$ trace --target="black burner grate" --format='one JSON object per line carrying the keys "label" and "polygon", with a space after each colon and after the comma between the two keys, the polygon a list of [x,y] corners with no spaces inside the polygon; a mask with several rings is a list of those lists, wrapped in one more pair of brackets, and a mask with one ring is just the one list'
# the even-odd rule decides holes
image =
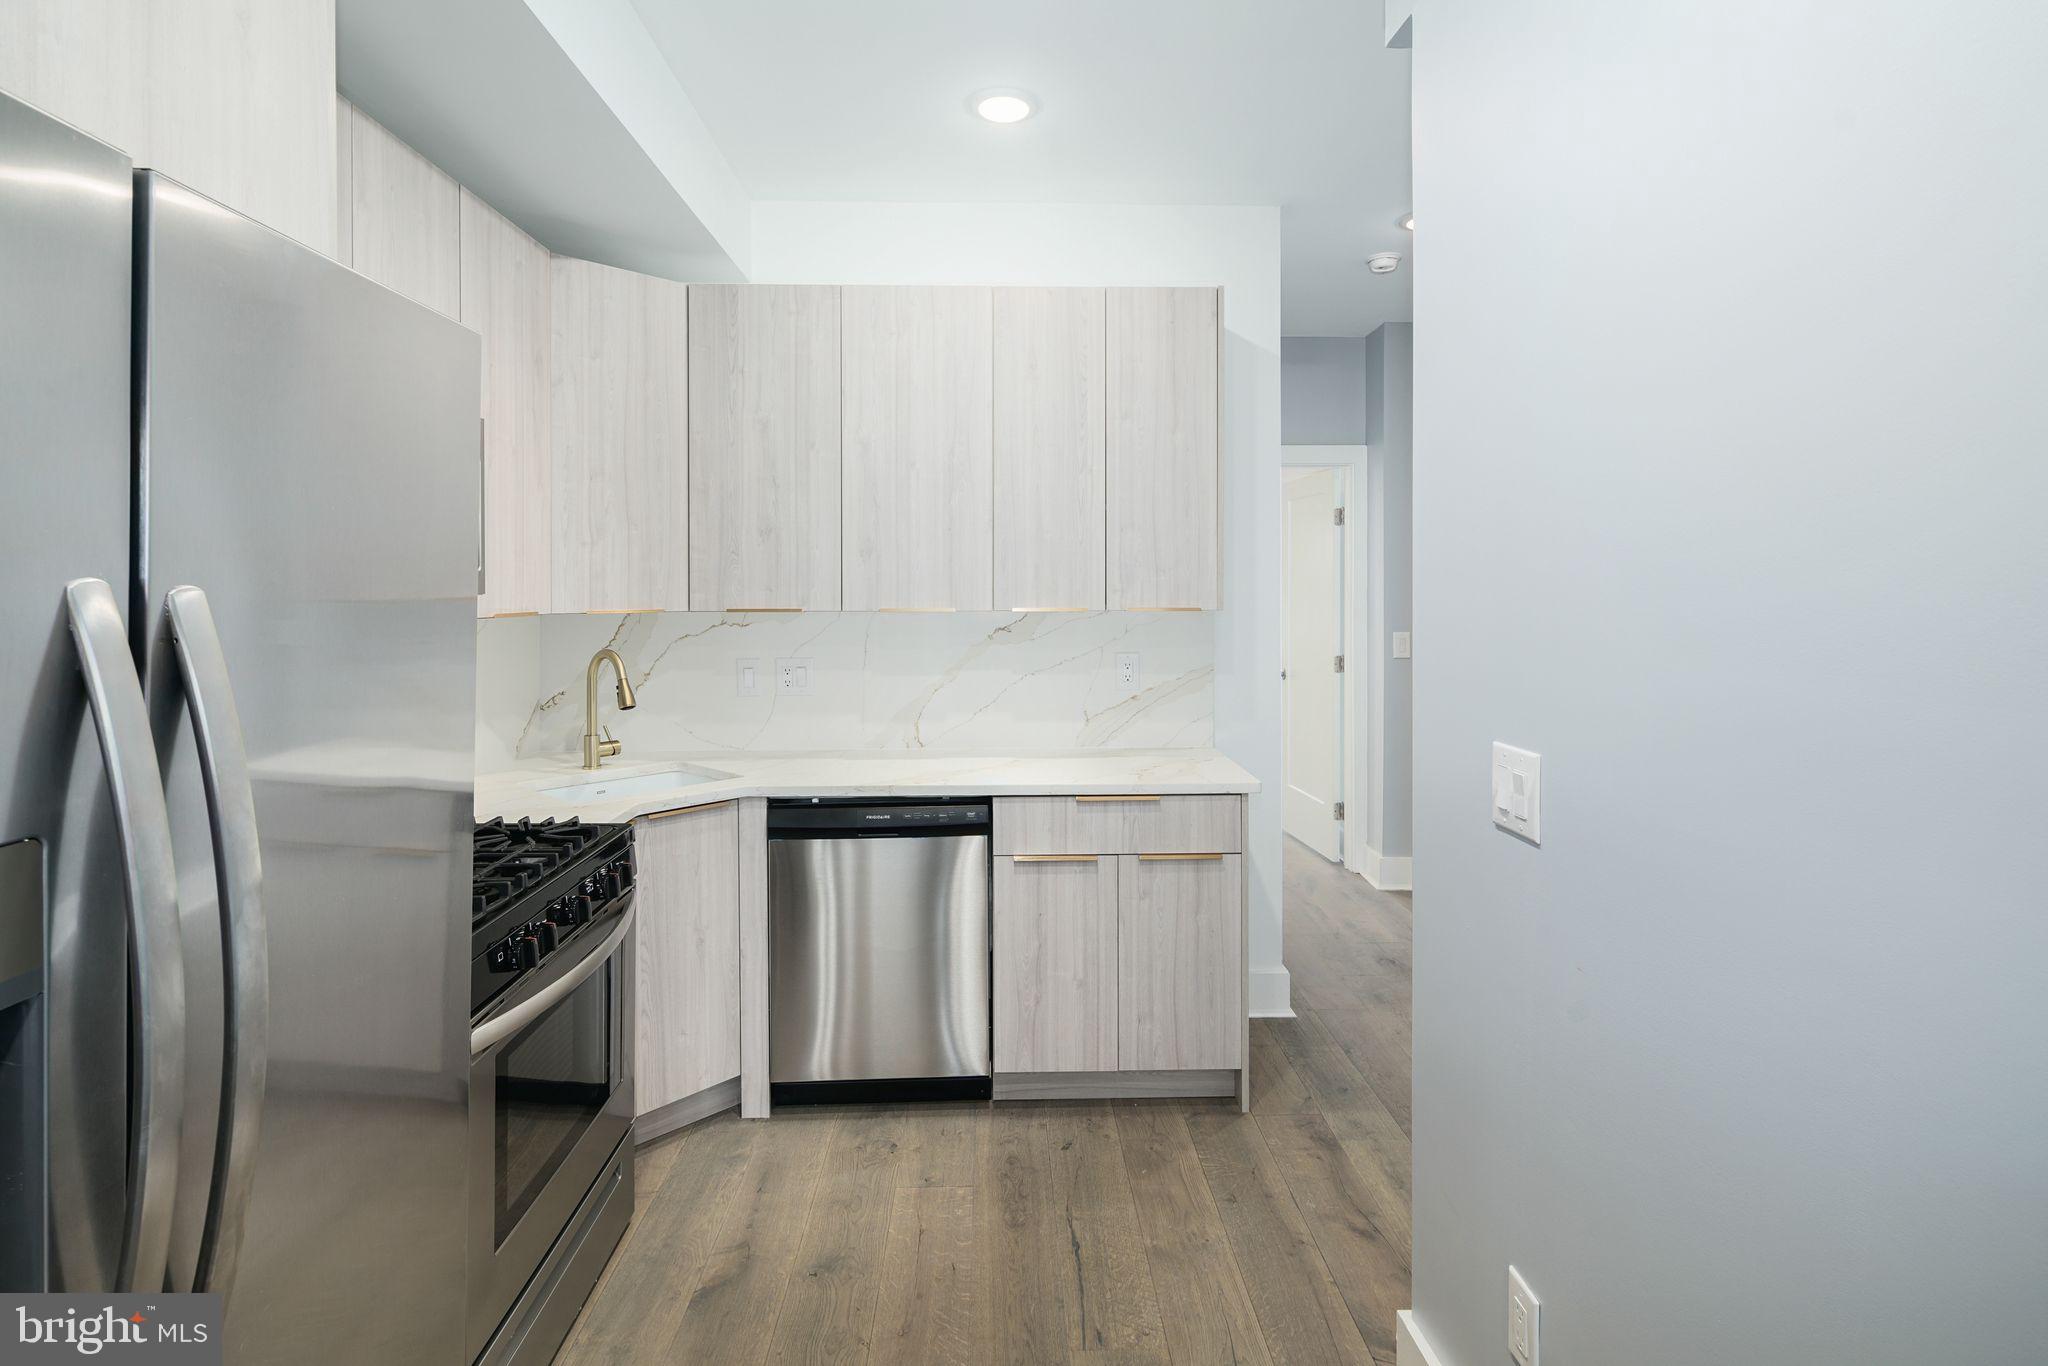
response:
{"label": "black burner grate", "polygon": [[615,826],[585,825],[575,819],[533,821],[525,818],[511,823],[495,819],[476,825],[473,861],[473,925],[478,924],[510,904],[517,896],[611,833]]}

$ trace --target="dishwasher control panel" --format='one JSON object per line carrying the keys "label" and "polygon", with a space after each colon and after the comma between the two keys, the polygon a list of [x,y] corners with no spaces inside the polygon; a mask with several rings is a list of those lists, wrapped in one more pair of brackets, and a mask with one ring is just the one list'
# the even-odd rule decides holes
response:
{"label": "dishwasher control panel", "polygon": [[770,836],[836,835],[930,833],[941,830],[987,831],[991,818],[991,805],[986,799],[938,799],[879,802],[872,799],[820,799],[779,800],[770,804],[767,823]]}

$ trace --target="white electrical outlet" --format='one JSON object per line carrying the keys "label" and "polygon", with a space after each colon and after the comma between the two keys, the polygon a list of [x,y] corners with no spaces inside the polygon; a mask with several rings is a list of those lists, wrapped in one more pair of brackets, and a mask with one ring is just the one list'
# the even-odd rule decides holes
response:
{"label": "white electrical outlet", "polygon": [[1539,1320],[1540,1304],[1517,1269],[1511,1265],[1508,1269],[1508,1345],[1511,1356],[1521,1366],[1539,1366]]}
{"label": "white electrical outlet", "polygon": [[1536,844],[1541,844],[1541,755],[1495,741],[1492,747],[1491,801],[1493,822],[1500,828]]}
{"label": "white electrical outlet", "polygon": [[757,658],[742,658],[735,661],[736,696],[755,697],[765,694],[762,679],[761,661]]}
{"label": "white electrical outlet", "polygon": [[784,695],[809,695],[812,691],[812,662],[808,659],[791,659],[776,659],[776,693]]}
{"label": "white electrical outlet", "polygon": [[1403,631],[1392,633],[1392,657],[1398,659],[1406,659],[1411,657],[1411,633]]}
{"label": "white electrical outlet", "polygon": [[1125,689],[1135,689],[1138,683],[1139,671],[1139,655],[1135,652],[1119,652],[1116,657],[1119,686]]}

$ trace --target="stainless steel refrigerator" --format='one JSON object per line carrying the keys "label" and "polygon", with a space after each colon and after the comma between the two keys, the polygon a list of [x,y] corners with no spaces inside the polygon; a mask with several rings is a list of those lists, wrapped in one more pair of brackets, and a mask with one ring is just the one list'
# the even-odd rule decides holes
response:
{"label": "stainless steel refrigerator", "polygon": [[479,340],[470,332],[15,101],[0,96],[0,463],[7,513],[0,554],[0,1018],[0,1274],[8,1288],[222,1290],[229,1362],[451,1363],[463,1359],[468,956],[478,522]]}

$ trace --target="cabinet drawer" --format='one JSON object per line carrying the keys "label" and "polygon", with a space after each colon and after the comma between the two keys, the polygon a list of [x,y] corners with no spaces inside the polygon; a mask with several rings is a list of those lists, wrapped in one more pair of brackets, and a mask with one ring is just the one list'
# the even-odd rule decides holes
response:
{"label": "cabinet drawer", "polygon": [[1241,796],[1227,794],[1111,797],[1065,796],[998,798],[993,805],[993,850],[999,854],[1241,853]]}

